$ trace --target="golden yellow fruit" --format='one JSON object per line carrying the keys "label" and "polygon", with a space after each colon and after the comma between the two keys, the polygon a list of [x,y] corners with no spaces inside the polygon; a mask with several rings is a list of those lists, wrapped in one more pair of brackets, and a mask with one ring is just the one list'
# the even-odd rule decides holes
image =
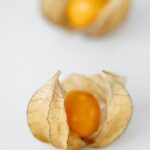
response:
{"label": "golden yellow fruit", "polygon": [[83,29],[90,25],[97,16],[101,9],[103,9],[105,5],[107,2],[107,0],[68,0],[66,11],[66,17],[68,22],[71,27],[78,29]]}
{"label": "golden yellow fruit", "polygon": [[100,126],[101,118],[101,114],[100,105],[94,96],[87,92],[83,91],[71,91],[66,95],[65,102],[67,116],[68,122],[70,129],[80,137],[83,138],[87,138],[89,137],[96,132],[99,126]]}

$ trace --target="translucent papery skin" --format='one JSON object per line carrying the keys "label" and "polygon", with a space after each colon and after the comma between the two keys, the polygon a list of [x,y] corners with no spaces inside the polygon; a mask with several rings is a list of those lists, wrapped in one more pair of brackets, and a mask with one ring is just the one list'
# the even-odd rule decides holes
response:
{"label": "translucent papery skin", "polygon": [[90,141],[89,144],[87,139],[86,144],[91,147],[103,147],[108,145],[117,139],[125,130],[129,122],[132,115],[132,107],[131,98],[128,93],[124,86],[125,80],[125,78],[108,72],[103,72],[102,74],[94,76],[88,77],[81,75],[73,74],[71,75],[63,81],[62,85],[64,89],[66,89],[67,92],[71,91],[75,89],[82,90],[89,92],[91,92],[97,99],[98,100],[103,101],[104,105],[106,105],[102,110],[102,123],[99,129],[93,136],[89,137]]}
{"label": "translucent papery skin", "polygon": [[131,0],[110,0],[110,2],[107,6],[102,13],[100,13],[96,20],[93,23],[86,31],[88,35],[95,36],[104,35],[114,30],[127,18],[129,11],[130,6],[131,4]]}
{"label": "translucent papery skin", "polygon": [[58,79],[60,72],[57,72],[53,77],[36,92],[35,92],[30,101],[28,107],[27,115],[28,119],[28,123],[32,133],[35,137],[41,141],[45,142],[50,143],[56,147],[64,149],[67,149],[67,143],[69,135],[69,128],[67,122],[67,116],[65,111],[64,100],[64,94],[65,94],[60,84]]}
{"label": "translucent papery skin", "polygon": [[[132,115],[132,105],[131,98],[128,93],[124,86],[125,78],[115,74],[109,72],[103,71],[102,73],[97,75],[91,76],[87,76],[76,74],[69,75],[67,78],[60,83],[58,79],[60,72],[56,73],[53,77],[36,92],[35,92],[30,101],[28,107],[27,115],[28,119],[28,123],[32,133],[35,137],[41,141],[52,144],[56,147],[69,150],[75,150],[79,149],[84,146],[95,147],[103,147],[108,145],[114,141],[124,132],[127,127]],[[80,138],[77,134],[70,131],[67,120],[67,116],[64,104],[65,104],[65,97],[66,93],[74,90],[78,90],[85,91],[91,93],[95,97],[97,101],[101,103],[100,110],[101,108],[101,123],[97,131],[91,136],[85,139]]]}
{"label": "translucent papery skin", "polygon": [[42,0],[42,10],[44,15],[50,20],[55,23],[59,25],[65,25],[66,19],[65,21],[66,16],[65,18],[65,12],[67,1],[68,0]]}
{"label": "translucent papery skin", "polygon": [[[107,4],[106,4],[102,10],[101,6],[97,16],[88,26],[82,29],[79,29],[79,31],[85,33],[86,35],[95,36],[106,35],[104,34],[108,33],[113,30],[122,23],[125,19],[129,11],[128,11],[130,4],[131,0],[108,0]],[[67,21],[67,17],[66,13],[67,5],[69,0],[42,0],[42,9],[44,16],[45,16],[51,21],[66,28],[75,30],[73,29],[75,28],[70,27]]]}
{"label": "translucent papery skin", "polygon": [[105,128],[104,128],[102,133],[101,133],[97,136],[94,139],[95,142],[90,146],[95,147],[102,147],[106,146],[110,144],[118,138],[124,132],[128,125],[132,115],[132,108],[133,110],[131,98],[128,93],[123,84],[124,82],[124,78],[120,78],[122,77],[116,75],[109,72],[103,72],[102,76],[108,81],[110,88],[111,96],[107,101],[106,105],[107,109],[107,118],[105,124]]}

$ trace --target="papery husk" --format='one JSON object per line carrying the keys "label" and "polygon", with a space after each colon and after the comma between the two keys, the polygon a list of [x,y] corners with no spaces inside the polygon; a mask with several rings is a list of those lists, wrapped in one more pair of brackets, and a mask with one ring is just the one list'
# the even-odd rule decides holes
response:
{"label": "papery husk", "polygon": [[[131,99],[129,95],[124,86],[125,78],[118,75],[103,71],[103,73],[96,75],[87,77],[82,75],[74,74],[70,75],[64,80],[60,83],[58,79],[60,72],[57,73],[45,84],[33,95],[29,103],[28,108],[28,123],[33,135],[38,139],[44,142],[51,143],[56,147],[61,148],[67,150],[77,150],[84,146],[95,147],[102,147],[107,145],[111,143],[119,137],[123,133],[127,126],[131,117],[132,113],[132,106]],[[88,138],[83,140],[77,135],[68,129],[67,117],[64,105],[65,98],[65,94],[74,90],[80,90],[88,92],[95,96],[99,103],[102,115],[100,127],[98,129],[92,136]]]}
{"label": "papery husk", "polygon": [[94,35],[103,35],[115,29],[118,25],[122,23],[122,22],[126,17],[129,11],[128,12],[131,1],[132,0],[109,0],[108,4],[106,6],[102,12],[101,10],[97,18],[93,23],[87,30],[87,34]]}
{"label": "papery husk", "polygon": [[[124,20],[127,15],[131,0],[108,0],[107,4],[106,5],[102,10],[100,10],[98,15],[96,19],[86,28],[82,31],[88,35],[94,36],[103,35],[113,30]],[[50,20],[55,23],[61,25],[68,27],[67,22],[66,14],[65,14],[67,2],[69,0],[42,0],[42,7],[44,15]]]}
{"label": "papery husk", "polygon": [[53,22],[55,22],[57,24],[61,25],[65,25],[65,12],[67,0],[42,0],[42,9],[43,13],[47,18]]}
{"label": "papery husk", "polygon": [[50,143],[54,145],[56,147],[64,149],[67,149],[67,145],[69,133],[69,128],[67,122],[67,118],[64,105],[64,92],[58,80],[58,79],[60,72],[58,72],[45,84],[33,95],[29,103],[28,108],[27,117],[28,115],[28,123],[33,135],[38,139],[44,142]]}
{"label": "papery husk", "polygon": [[123,78],[111,73],[107,72],[103,72],[102,75],[108,82],[110,85],[111,94],[111,98],[109,99],[107,99],[107,119],[105,127],[103,130],[103,132],[101,133],[96,137],[94,139],[95,142],[91,145],[89,146],[96,147],[103,147],[108,145],[114,141],[124,132],[127,127],[132,115],[132,105],[131,98],[128,93],[123,84],[125,80],[124,81],[124,76]]}
{"label": "papery husk", "polygon": [[77,150],[85,146],[86,146],[85,140],[84,142],[79,136],[74,133],[70,131],[68,142],[68,145],[67,150]]}
{"label": "papery husk", "polygon": [[131,117],[132,113],[132,106],[131,99],[129,95],[124,86],[125,82],[125,77],[122,77],[118,75],[106,72],[103,72],[102,74],[89,77],[81,75],[75,74],[73,74],[66,78],[62,83],[62,87],[68,92],[75,90],[82,90],[90,93],[94,95],[98,101],[103,101],[106,105],[102,111],[102,120],[100,127],[96,133],[92,136],[90,138],[91,142],[92,140],[92,144],[87,140],[86,144],[90,147],[103,147],[110,144],[111,143],[115,140],[123,133],[127,126]]}
{"label": "papery husk", "polygon": [[106,93],[109,91],[107,91],[105,86],[107,85],[104,82],[103,84],[104,80],[100,82],[101,87],[98,87],[96,83],[94,83],[92,79],[90,77],[82,75],[76,74],[72,74],[70,75],[66,78],[66,79],[61,82],[62,87],[65,89],[66,93],[74,90],[79,90],[88,92],[95,96],[97,100],[103,100],[105,103],[106,95],[107,97],[109,93]]}

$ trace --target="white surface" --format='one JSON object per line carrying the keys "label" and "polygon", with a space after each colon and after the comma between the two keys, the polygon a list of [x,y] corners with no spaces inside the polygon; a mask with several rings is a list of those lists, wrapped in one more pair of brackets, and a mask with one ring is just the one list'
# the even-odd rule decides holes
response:
{"label": "white surface", "polygon": [[87,74],[93,74],[103,70],[101,69],[110,70],[128,76],[128,82],[127,86],[133,99],[134,107],[134,115],[129,127],[123,136],[110,146],[103,149],[110,150],[135,150],[150,149],[150,121],[149,117],[150,111],[150,33],[150,0],[134,0],[131,13],[129,18],[123,26],[119,30],[104,38],[94,39],[86,38],[78,34],[69,33],[50,24],[41,16],[39,4],[38,0],[0,0],[0,150],[43,150],[56,149],[48,145],[43,144],[33,138],[28,128],[26,121],[26,110],[27,104],[32,94],[36,90],[45,82],[59,69],[62,71],[62,76],[64,77],[70,73],[75,72]]}

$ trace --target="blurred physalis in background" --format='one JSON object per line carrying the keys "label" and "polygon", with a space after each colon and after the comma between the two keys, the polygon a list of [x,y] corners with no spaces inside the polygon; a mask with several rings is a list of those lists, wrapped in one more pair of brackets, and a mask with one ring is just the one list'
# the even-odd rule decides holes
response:
{"label": "blurred physalis in background", "polygon": [[85,33],[89,35],[102,35],[107,33],[113,30],[124,20],[127,15],[131,0],[42,0],[42,9],[44,14],[48,19],[57,24],[65,27],[66,28],[80,31]]}

